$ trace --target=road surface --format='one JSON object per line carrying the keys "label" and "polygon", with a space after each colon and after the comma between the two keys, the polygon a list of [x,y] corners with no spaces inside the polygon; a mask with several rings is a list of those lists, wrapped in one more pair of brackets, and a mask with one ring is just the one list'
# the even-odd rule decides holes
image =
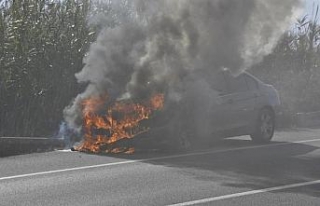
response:
{"label": "road surface", "polygon": [[68,151],[58,151],[0,158],[0,205],[27,205],[31,206],[44,205],[144,205],[263,205],[320,205],[320,130],[301,129],[294,131],[284,131],[276,133],[273,143],[265,145],[254,145],[247,136],[220,141],[199,149],[185,153],[139,152],[133,155],[93,155]]}

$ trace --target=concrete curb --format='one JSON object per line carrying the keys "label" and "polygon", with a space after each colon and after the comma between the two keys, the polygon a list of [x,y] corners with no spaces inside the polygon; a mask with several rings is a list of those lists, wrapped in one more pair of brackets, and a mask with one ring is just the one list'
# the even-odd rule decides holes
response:
{"label": "concrete curb", "polygon": [[296,121],[298,126],[303,127],[311,127],[320,126],[320,111],[315,111],[317,112],[303,113],[297,113],[296,116]]}
{"label": "concrete curb", "polygon": [[53,149],[60,148],[58,149],[64,148],[64,140],[62,139],[47,138],[39,137],[0,137],[0,157],[24,154],[36,152],[41,152],[55,150]]}

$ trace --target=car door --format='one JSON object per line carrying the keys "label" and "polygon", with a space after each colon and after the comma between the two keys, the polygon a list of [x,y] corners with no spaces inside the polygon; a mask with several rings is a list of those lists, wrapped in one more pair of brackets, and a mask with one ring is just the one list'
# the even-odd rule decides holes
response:
{"label": "car door", "polygon": [[230,112],[229,108],[231,107],[228,105],[232,103],[232,97],[229,93],[228,85],[225,73],[225,72],[224,73],[223,71],[212,74],[212,76],[207,76],[209,82],[212,89],[213,98],[212,99],[213,103],[211,104],[210,109],[206,112],[208,112],[209,119],[212,131],[212,132],[216,133],[220,133],[228,129],[229,125],[228,123],[231,118],[232,113]]}
{"label": "car door", "polygon": [[188,125],[192,125],[192,132],[198,135],[198,139],[199,138],[205,137],[211,134],[224,129],[226,125],[226,121],[227,119],[226,114],[228,111],[226,105],[227,99],[227,84],[223,72],[211,73],[209,72],[205,74],[199,74],[202,76],[196,76],[196,78],[191,77],[188,79],[188,83],[185,87],[187,92],[185,93],[183,101],[188,109],[182,110],[185,117],[185,121],[189,121]]}
{"label": "car door", "polygon": [[233,130],[236,129],[245,129],[251,124],[253,115],[256,105],[256,98],[257,96],[255,91],[249,87],[248,75],[245,73],[235,77],[229,74],[227,79],[228,85],[228,96],[227,109],[229,112],[227,123],[227,129]]}

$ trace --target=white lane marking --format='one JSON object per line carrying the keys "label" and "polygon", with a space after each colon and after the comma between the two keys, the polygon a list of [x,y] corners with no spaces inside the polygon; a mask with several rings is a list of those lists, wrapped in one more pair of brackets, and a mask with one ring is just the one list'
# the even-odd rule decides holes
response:
{"label": "white lane marking", "polygon": [[261,193],[265,193],[275,191],[281,190],[290,189],[307,186],[318,184],[320,184],[320,180],[314,180],[316,181],[305,182],[293,184],[286,185],[273,187],[263,189],[247,191],[245,192],[237,193],[226,195],[209,198],[202,199],[186,202],[168,205],[169,206],[186,206],[202,204],[208,203],[216,201],[234,198],[252,195]]}
{"label": "white lane marking", "polygon": [[63,169],[55,170],[40,172],[24,174],[12,176],[2,177],[0,177],[0,181],[21,178],[30,177],[39,175],[43,175],[59,173],[66,172],[82,170],[89,169],[105,167],[112,166],[127,164],[142,162],[161,160],[171,159],[184,157],[197,156],[205,155],[209,154],[213,154],[229,152],[245,150],[253,149],[257,149],[266,147],[279,146],[289,145],[293,144],[302,143],[315,142],[320,141],[320,139],[310,139],[312,140],[307,140],[292,142],[288,142],[269,144],[266,145],[252,146],[236,148],[225,149],[213,151],[205,151],[190,153],[174,155],[158,157],[145,159],[131,160],[102,164],[87,166],[78,167]]}
{"label": "white lane marking", "polygon": [[105,164],[96,165],[79,167],[73,168],[64,169],[48,171],[32,173],[19,175],[3,177],[0,178],[0,181],[5,180],[15,179],[19,178],[30,177],[40,175],[52,174],[65,172],[72,171],[82,170],[86,169],[104,167],[116,165],[127,164],[136,162],[140,162],[139,161],[133,160],[128,160],[130,161],[117,162]]}

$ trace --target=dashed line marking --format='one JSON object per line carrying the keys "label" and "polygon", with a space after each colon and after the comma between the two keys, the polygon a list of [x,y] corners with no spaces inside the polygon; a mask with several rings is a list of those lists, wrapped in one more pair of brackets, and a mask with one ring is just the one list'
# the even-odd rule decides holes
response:
{"label": "dashed line marking", "polygon": [[290,189],[307,186],[318,184],[320,184],[320,180],[314,180],[316,181],[305,182],[280,186],[273,187],[262,189],[243,192],[231,194],[220,196],[202,199],[191,201],[180,203],[168,205],[169,206],[188,206],[201,204],[210,203],[216,201],[224,200],[234,198],[247,196],[257,194],[270,192],[288,189]]}

